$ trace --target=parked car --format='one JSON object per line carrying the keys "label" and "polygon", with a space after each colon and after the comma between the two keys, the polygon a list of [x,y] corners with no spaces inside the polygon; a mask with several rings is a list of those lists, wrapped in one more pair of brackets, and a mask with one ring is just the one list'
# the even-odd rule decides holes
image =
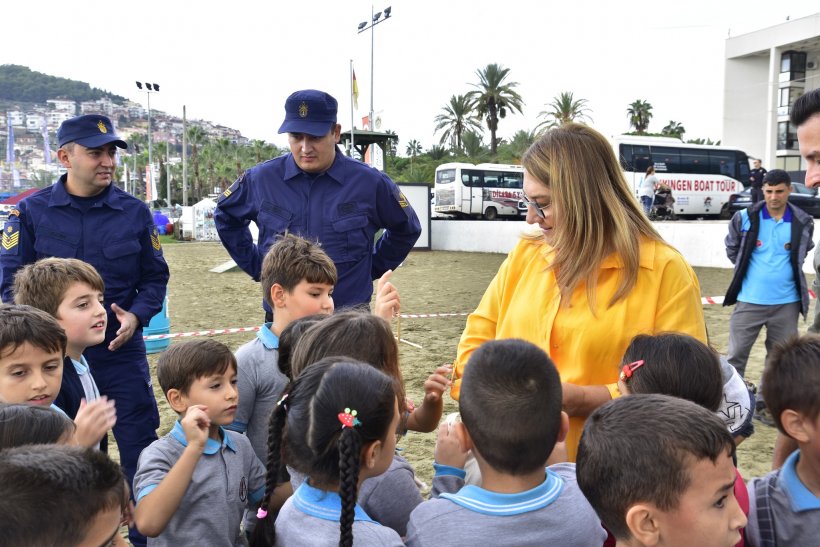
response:
{"label": "parked car", "polygon": [[[815,218],[820,218],[820,198],[817,194],[817,188],[809,188],[801,183],[791,183],[792,190],[788,199],[789,203],[800,208]],[[751,192],[748,188],[741,192],[731,195],[728,202],[724,207],[722,214],[722,218],[731,218],[735,212],[746,208],[752,205]]]}

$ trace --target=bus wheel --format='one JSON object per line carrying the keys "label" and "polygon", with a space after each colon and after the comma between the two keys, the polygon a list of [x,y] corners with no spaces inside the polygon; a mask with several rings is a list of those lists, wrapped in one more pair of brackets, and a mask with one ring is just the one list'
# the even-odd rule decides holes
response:
{"label": "bus wheel", "polygon": [[488,207],[485,211],[483,217],[486,220],[495,220],[499,217],[498,216],[497,210],[493,207]]}

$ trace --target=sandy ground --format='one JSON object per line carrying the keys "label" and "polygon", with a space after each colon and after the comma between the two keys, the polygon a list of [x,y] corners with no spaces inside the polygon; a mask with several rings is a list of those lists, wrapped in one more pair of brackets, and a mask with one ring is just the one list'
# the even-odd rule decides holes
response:
{"label": "sandy ground", "polygon": [[[259,326],[263,319],[259,286],[240,270],[220,274],[210,273],[209,269],[230,258],[219,243],[180,243],[166,245],[164,249],[171,271],[169,298],[171,333],[210,329]],[[431,251],[412,253],[392,278],[401,292],[403,313],[411,314],[468,312],[473,310],[503,259],[504,255]],[[421,400],[423,380],[440,364],[452,361],[466,317],[447,318],[405,319],[401,321],[401,337],[423,347],[419,349],[406,344],[400,344],[400,355],[408,396],[415,400]],[[757,433],[739,447],[739,468],[746,478],[765,474],[770,467],[775,430],[756,423]],[[413,463],[420,478],[429,484],[432,474],[432,459],[435,435],[412,433],[399,443],[404,455]],[[704,308],[712,345],[725,354],[728,340],[728,321],[732,309],[713,305]],[[703,296],[723,295],[731,276],[731,270],[697,268]],[[748,369],[751,381],[759,380],[765,353],[761,337],[753,350]],[[154,383],[162,419],[159,435],[165,434],[177,418]],[[253,333],[219,335],[217,339],[234,349],[254,337]],[[445,412],[455,411],[455,403],[446,397]],[[155,354],[148,357],[153,367],[159,355]],[[808,326],[801,322],[801,332]]]}

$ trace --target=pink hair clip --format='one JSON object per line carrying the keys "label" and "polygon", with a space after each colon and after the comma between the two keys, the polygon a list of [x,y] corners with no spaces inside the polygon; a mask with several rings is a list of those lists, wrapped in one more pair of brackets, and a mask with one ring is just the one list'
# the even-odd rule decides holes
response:
{"label": "pink hair clip", "polygon": [[619,381],[625,382],[633,376],[635,370],[636,370],[645,364],[645,360],[638,360],[628,364],[626,364],[623,366],[619,376]]}
{"label": "pink hair clip", "polygon": [[257,519],[265,519],[269,512],[261,507],[260,506],[257,511]]}
{"label": "pink hair clip", "polygon": [[342,429],[346,428],[344,427],[352,428],[361,424],[361,423],[357,417],[357,411],[349,408],[345,408],[344,412],[340,412],[337,416],[339,420],[342,424]]}

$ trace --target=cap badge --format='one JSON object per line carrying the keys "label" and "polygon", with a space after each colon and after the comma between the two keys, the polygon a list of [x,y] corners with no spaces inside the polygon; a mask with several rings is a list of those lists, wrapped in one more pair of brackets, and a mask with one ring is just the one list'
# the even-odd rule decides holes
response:
{"label": "cap badge", "polygon": [[299,108],[298,113],[301,118],[304,118],[308,116],[308,105],[304,101],[300,104]]}
{"label": "cap badge", "polygon": [[101,133],[107,133],[107,129],[104,124],[102,120],[99,120],[97,126]]}

